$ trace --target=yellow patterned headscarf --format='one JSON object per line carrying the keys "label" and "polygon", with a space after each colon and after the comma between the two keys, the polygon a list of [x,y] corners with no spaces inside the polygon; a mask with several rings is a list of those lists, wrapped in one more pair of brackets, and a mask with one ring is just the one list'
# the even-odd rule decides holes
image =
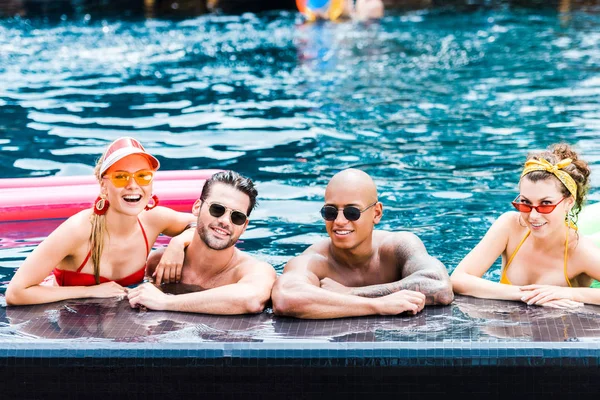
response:
{"label": "yellow patterned headscarf", "polygon": [[573,178],[565,171],[561,170],[572,163],[571,158],[567,158],[554,165],[544,159],[537,160],[533,159],[529,160],[525,163],[524,169],[521,175],[521,178],[526,175],[534,171],[546,171],[551,173],[557,177],[564,185],[575,199],[577,201],[577,185]]}

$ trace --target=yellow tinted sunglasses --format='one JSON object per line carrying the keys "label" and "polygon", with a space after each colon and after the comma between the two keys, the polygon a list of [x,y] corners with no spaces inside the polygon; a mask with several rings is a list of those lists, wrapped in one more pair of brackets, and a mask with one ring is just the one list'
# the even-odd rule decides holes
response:
{"label": "yellow tinted sunglasses", "polygon": [[147,186],[153,181],[154,171],[150,170],[143,169],[132,173],[125,171],[117,171],[110,173],[104,175],[103,178],[107,178],[110,179],[114,186],[118,188],[122,188],[127,186],[129,182],[132,177],[139,186]]}

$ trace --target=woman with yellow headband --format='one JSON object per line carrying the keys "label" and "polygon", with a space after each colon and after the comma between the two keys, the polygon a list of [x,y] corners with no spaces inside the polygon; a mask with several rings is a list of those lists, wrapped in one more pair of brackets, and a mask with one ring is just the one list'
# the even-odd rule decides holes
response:
{"label": "woman with yellow headband", "polygon": [[[452,273],[451,279],[455,293],[482,298],[521,301],[527,304],[560,308],[580,307],[583,303],[600,304],[600,291],[589,287],[593,279],[600,279],[600,251],[590,239],[578,234],[575,222],[584,202],[588,187],[590,170],[586,162],[579,159],[577,154],[566,144],[553,145],[552,150],[528,155],[519,184],[520,193],[512,203],[516,211],[504,213],[494,223],[480,242],[460,263]],[[502,267],[500,282],[494,282],[481,278],[501,255]]]}

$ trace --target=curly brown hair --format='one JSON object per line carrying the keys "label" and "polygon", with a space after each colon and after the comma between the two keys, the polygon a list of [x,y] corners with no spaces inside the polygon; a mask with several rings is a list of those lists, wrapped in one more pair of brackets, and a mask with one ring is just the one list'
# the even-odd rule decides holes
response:
{"label": "curly brown hair", "polygon": [[[554,165],[567,158],[571,159],[572,163],[562,169],[572,177],[577,186],[577,198],[572,211],[576,217],[585,203],[587,193],[589,189],[589,177],[591,170],[586,161],[580,159],[577,153],[566,143],[552,144],[546,151],[527,154],[527,160],[533,159],[536,160],[544,159]],[[545,171],[534,171],[523,177],[535,182],[555,178],[560,185],[561,193],[566,197],[571,195],[566,186],[561,183],[552,173]]]}

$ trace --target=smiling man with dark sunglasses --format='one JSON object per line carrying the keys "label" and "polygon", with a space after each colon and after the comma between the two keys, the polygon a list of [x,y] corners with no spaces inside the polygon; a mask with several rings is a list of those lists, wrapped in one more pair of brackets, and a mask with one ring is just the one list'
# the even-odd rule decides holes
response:
{"label": "smiling man with dark sunglasses", "polygon": [[300,255],[290,260],[284,268],[283,274],[277,279],[272,292],[273,309],[275,314],[314,319],[347,317],[377,314],[392,315],[404,313],[417,314],[426,305],[446,305],[453,301],[454,296],[446,268],[440,261],[429,255],[420,239],[412,233],[375,230],[374,226],[381,220],[384,206],[377,200],[377,190],[374,182],[365,172],[355,169],[347,169],[335,175],[326,187],[325,204],[321,210],[329,238],[311,246]]}
{"label": "smiling man with dark sunglasses", "polygon": [[[270,298],[271,289],[276,277],[275,269],[269,264],[261,261],[238,249],[235,245],[249,223],[248,217],[255,206],[257,193],[252,181],[232,171],[225,171],[214,174],[205,184],[200,197],[193,206],[193,212],[197,217],[197,227],[195,231],[188,230],[192,236],[189,241],[180,275],[167,277],[158,276],[157,280],[181,282],[167,289],[177,292],[188,291],[189,293],[170,295],[164,293],[151,283],[147,283],[130,291],[128,296],[131,307],[144,307],[154,310],[165,310],[204,313],[209,314],[241,314],[261,312]],[[148,269],[151,274],[163,255],[163,248],[152,253],[149,258]]]}

